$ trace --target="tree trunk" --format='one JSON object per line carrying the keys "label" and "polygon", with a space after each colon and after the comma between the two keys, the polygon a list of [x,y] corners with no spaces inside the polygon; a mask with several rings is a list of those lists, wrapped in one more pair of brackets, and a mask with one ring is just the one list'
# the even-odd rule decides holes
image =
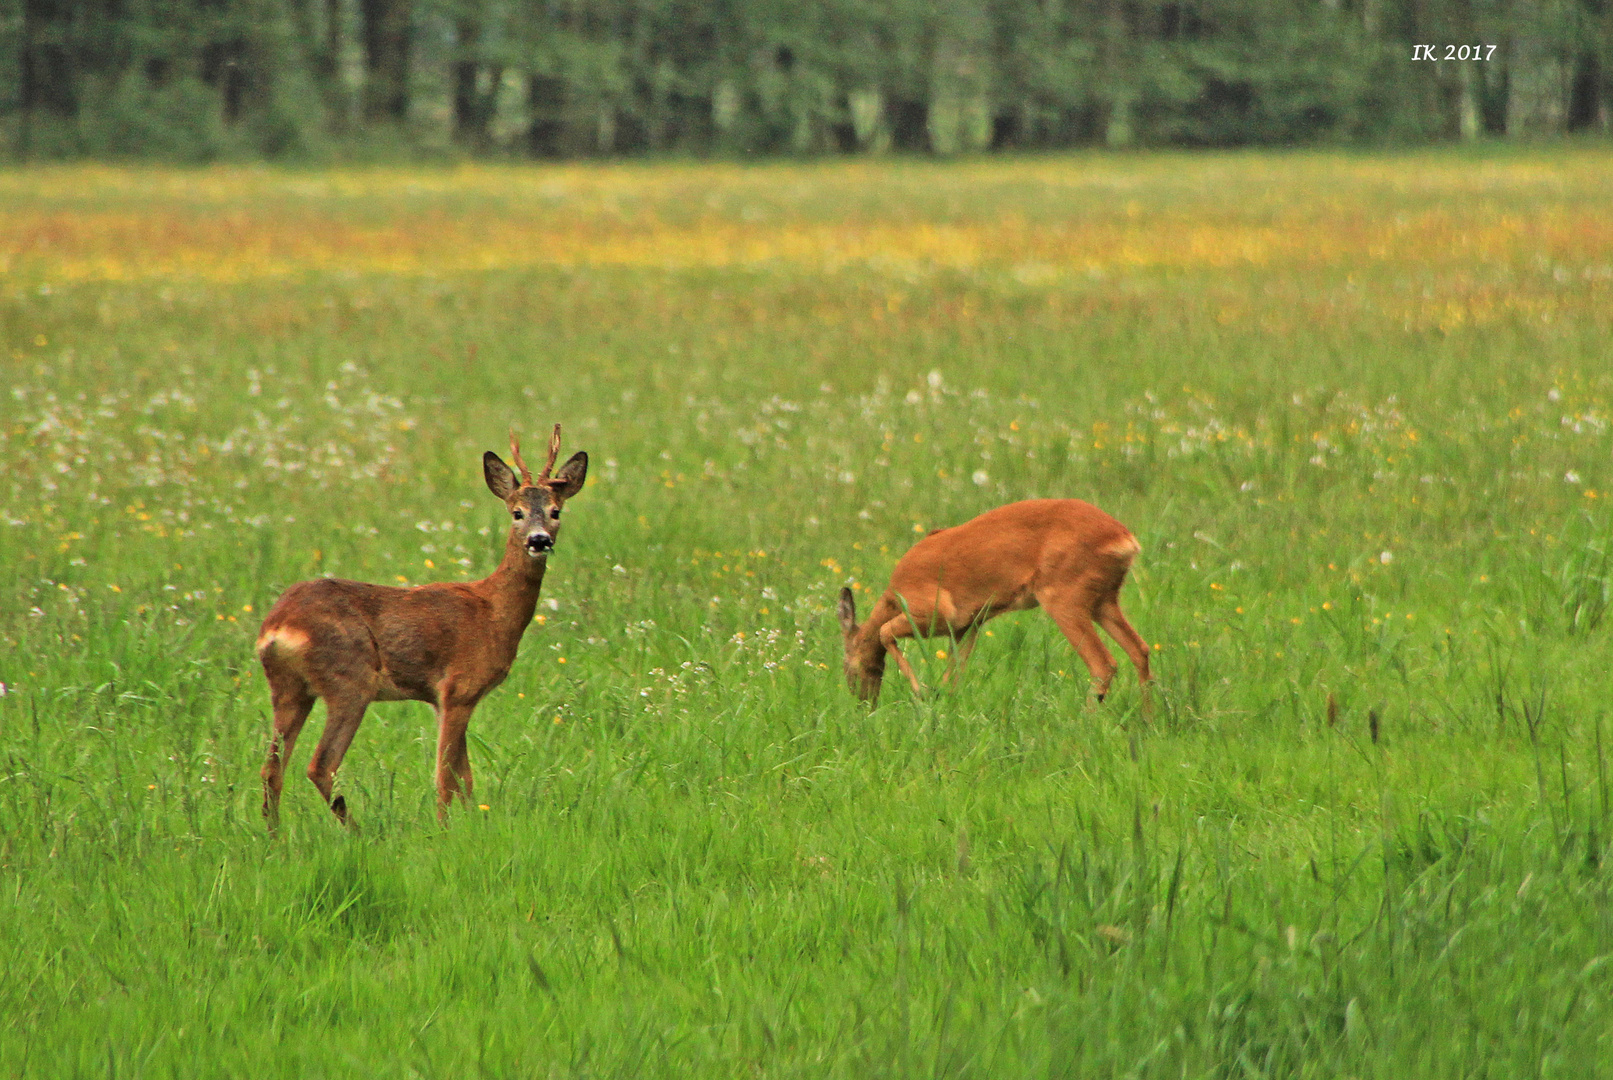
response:
{"label": "tree trunk", "polygon": [[71,16],[65,0],[22,0],[22,40],[19,52],[21,122],[18,135],[18,151],[23,157],[30,153],[34,121],[40,113],[66,120],[76,116],[79,105],[72,53],[68,38]]}
{"label": "tree trunk", "polygon": [[302,38],[310,76],[326,107],[328,130],[338,135],[345,131],[349,120],[347,94],[342,78],[341,61],[344,44],[344,25],[342,0],[299,0],[296,9],[299,34]]}
{"label": "tree trunk", "polygon": [[1565,125],[1570,85],[1566,67],[1545,41],[1538,36],[1519,34],[1513,40],[1508,59],[1509,79],[1506,124],[1507,135],[1513,138],[1561,133]]}
{"label": "tree trunk", "polygon": [[565,83],[560,77],[544,74],[531,74],[528,79],[528,107],[529,113],[528,152],[534,158],[553,158],[561,155],[564,127]]}
{"label": "tree trunk", "polygon": [[407,119],[410,101],[409,87],[412,19],[411,0],[360,0],[367,77],[365,89],[365,119],[371,122],[401,122]]}
{"label": "tree trunk", "polygon": [[480,151],[487,138],[487,124],[482,124],[481,97],[476,91],[476,77],[482,67],[476,60],[476,51],[482,40],[482,23],[473,15],[462,15],[453,22],[453,30],[458,41],[458,55],[453,62],[453,141]]}
{"label": "tree trunk", "polygon": [[1134,121],[1135,77],[1131,28],[1128,24],[1125,6],[1117,0],[1111,0],[1106,6],[1102,58],[1105,85],[1104,103],[1107,107],[1104,135],[1105,144],[1111,148],[1130,147],[1136,140]]}
{"label": "tree trunk", "polygon": [[1581,131],[1604,127],[1606,118],[1602,96],[1603,77],[1596,53],[1587,50],[1580,53],[1574,62],[1566,119],[1567,131]]}
{"label": "tree trunk", "polygon": [[200,74],[203,82],[218,92],[222,116],[226,124],[234,125],[240,118],[244,108],[247,91],[246,44],[242,38],[232,38],[227,40],[210,42],[203,46],[200,53]]}
{"label": "tree trunk", "polygon": [[455,141],[471,149],[484,152],[491,143],[490,125],[495,112],[503,69],[495,65],[489,72],[485,92],[479,85],[483,70],[479,56],[483,27],[479,12],[460,16],[455,22],[458,54],[453,66],[453,112]]}
{"label": "tree trunk", "polygon": [[1478,85],[1481,75],[1476,69],[1476,61],[1458,61],[1459,88],[1458,107],[1458,126],[1461,139],[1468,142],[1477,140],[1482,135],[1482,124],[1478,93]]}

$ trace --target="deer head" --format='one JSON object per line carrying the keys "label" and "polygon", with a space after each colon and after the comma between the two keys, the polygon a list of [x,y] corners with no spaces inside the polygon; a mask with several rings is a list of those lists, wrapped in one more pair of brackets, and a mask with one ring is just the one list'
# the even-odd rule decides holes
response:
{"label": "deer head", "polygon": [[877,628],[871,628],[866,635],[861,633],[857,621],[853,594],[849,588],[842,588],[836,611],[843,634],[844,648],[844,673],[852,693],[861,700],[872,705],[877,702],[885,668],[885,651],[878,637]]}
{"label": "deer head", "polygon": [[560,447],[560,425],[556,424],[549,443],[547,461],[539,477],[534,479],[522,459],[517,438],[512,428],[510,439],[511,454],[515,465],[514,470],[492,451],[484,452],[484,475],[490,491],[504,502],[512,515],[511,543],[519,543],[531,559],[544,559],[557,541],[563,504],[581,489],[586,478],[588,459],[585,452],[577,452],[555,473],[551,475]]}

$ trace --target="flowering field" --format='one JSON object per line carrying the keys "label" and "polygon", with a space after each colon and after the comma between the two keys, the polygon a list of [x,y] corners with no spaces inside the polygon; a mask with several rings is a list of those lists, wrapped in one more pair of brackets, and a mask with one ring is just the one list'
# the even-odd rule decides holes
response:
{"label": "flowering field", "polygon": [[[657,165],[330,173],[49,169],[0,173],[0,676],[0,1074],[27,1076],[1587,1076],[1613,1073],[1608,676],[1613,653],[1613,154],[1583,148],[1547,154],[1070,157],[968,164]],[[553,422],[592,457],[515,668],[470,727],[477,797],[442,830],[433,816],[431,713],[416,703],[372,707],[338,781],[360,828],[344,834],[302,776],[319,713],[294,760],[276,841],[257,817],[269,702],[251,647],[261,615],[288,583],[323,574],[396,584],[481,577],[497,562],[506,517],[478,463],[514,423],[534,448]],[[959,688],[916,699],[894,673],[871,713],[846,693],[832,600],[849,583],[864,609],[913,538],[1002,502],[1037,496],[1086,497],[1127,522],[1144,546],[1124,603],[1154,652],[1160,708],[1146,725],[1129,668],[1105,705],[1087,703],[1085,670],[1051,622],[1033,611],[991,623]],[[907,650],[934,683],[948,648],[934,640]]]}

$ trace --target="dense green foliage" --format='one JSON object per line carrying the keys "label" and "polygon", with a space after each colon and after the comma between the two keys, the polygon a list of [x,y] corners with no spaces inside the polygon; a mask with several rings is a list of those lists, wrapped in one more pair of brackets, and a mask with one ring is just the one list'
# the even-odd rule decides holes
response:
{"label": "dense green foliage", "polygon": [[[312,174],[47,171],[0,175],[8,249],[0,291],[0,930],[0,1074],[9,1076],[1596,1077],[1613,1061],[1609,669],[1613,379],[1607,360],[1613,231],[1605,154],[1552,158],[1126,157],[944,167],[923,163]],[[289,774],[281,839],[266,838],[257,812],[268,700],[251,652],[257,619],[285,584],[322,572],[388,582],[478,576],[494,564],[506,515],[482,485],[479,458],[515,422],[532,440],[557,419],[592,458],[516,667],[471,726],[478,799],[439,828],[432,810],[430,712],[415,703],[374,707],[339,778],[360,830],[345,835],[301,775],[318,712]],[[1105,706],[1090,706],[1074,654],[1040,612],[998,619],[959,689],[918,700],[895,678],[873,712],[846,692],[830,601],[844,583],[875,590],[916,532],[1019,497],[1086,496],[1132,526],[1145,550],[1124,602],[1157,654],[1162,709],[1144,726],[1129,669]],[[944,665],[933,642],[909,649],[932,680]]]}
{"label": "dense green foliage", "polygon": [[0,0],[0,144],[22,158],[98,156],[193,160],[251,157],[376,159],[425,154],[561,157],[663,151],[698,155],[910,151],[950,154],[1000,148],[1420,141],[1607,130],[1613,110],[1613,6],[1602,0],[1114,0],[834,0],[808,5],[777,0],[353,0]]}

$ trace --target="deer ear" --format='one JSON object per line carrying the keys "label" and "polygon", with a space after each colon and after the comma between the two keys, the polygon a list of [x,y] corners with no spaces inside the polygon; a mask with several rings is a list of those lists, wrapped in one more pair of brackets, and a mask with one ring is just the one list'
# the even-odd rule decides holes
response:
{"label": "deer ear", "polygon": [[486,451],[483,459],[485,480],[490,491],[498,498],[505,501],[520,487],[515,473],[495,452]]}
{"label": "deer ear", "polygon": [[572,497],[582,488],[587,474],[588,458],[586,452],[577,452],[563,465],[550,482],[550,487],[556,497],[563,500]]}
{"label": "deer ear", "polygon": [[837,614],[843,632],[850,634],[855,630],[857,625],[854,598],[850,588],[842,588],[837,605]]}

